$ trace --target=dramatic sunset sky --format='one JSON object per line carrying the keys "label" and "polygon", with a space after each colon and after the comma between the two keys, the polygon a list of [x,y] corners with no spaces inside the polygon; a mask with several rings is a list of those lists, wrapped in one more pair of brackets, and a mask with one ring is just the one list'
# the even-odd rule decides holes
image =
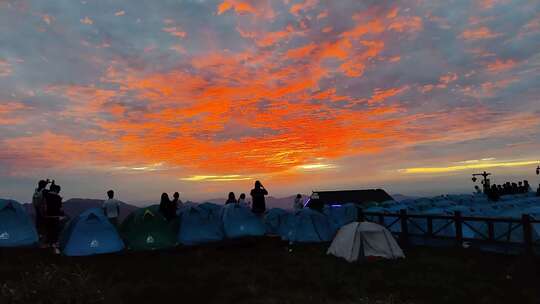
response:
{"label": "dramatic sunset sky", "polygon": [[0,0],[0,197],[9,197],[28,202],[38,178],[57,178],[65,197],[102,197],[108,188],[116,189],[120,199],[133,202],[158,200],[161,192],[181,191],[183,199],[222,197],[229,191],[248,192],[255,179],[261,179],[274,197],[320,189],[383,187],[392,193],[425,194],[472,191],[471,173],[485,169],[494,173],[495,182],[526,177],[536,186],[540,181],[534,172],[540,158],[540,1],[497,0],[471,1],[293,0],[161,0],[157,1]]}

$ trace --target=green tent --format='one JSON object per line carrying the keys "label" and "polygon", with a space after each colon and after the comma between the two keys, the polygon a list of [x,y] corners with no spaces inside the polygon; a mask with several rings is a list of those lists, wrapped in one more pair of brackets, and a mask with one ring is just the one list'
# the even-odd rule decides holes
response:
{"label": "green tent", "polygon": [[145,208],[141,208],[134,211],[123,221],[120,227],[120,232],[125,242],[128,249],[135,250],[150,250],[170,248],[177,245],[177,239],[176,234],[178,229],[178,225],[176,221],[168,222],[159,211],[159,205],[155,205]]}

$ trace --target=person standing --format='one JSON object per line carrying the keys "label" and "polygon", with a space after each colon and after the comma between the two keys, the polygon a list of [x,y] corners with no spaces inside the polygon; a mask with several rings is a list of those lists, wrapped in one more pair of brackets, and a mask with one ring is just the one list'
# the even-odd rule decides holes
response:
{"label": "person standing", "polygon": [[61,221],[64,217],[64,212],[62,206],[62,198],[60,195],[61,187],[55,184],[53,180],[49,190],[45,195],[46,205],[47,238],[47,242],[50,247],[54,248],[55,253],[59,253],[58,244],[58,240],[59,234],[61,230]]}
{"label": "person standing", "polygon": [[249,207],[248,203],[246,201],[246,197],[245,193],[243,193],[239,196],[238,203],[239,205],[245,207]]}
{"label": "person standing", "polygon": [[171,208],[173,209],[173,213],[176,214],[177,210],[183,207],[183,203],[179,198],[179,192],[175,192],[173,195],[172,205]]}
{"label": "person standing", "polygon": [[264,187],[260,181],[256,181],[254,186],[254,190],[253,188],[250,193],[252,198],[252,212],[258,215],[261,215],[266,211],[265,196],[268,195],[268,192]]}
{"label": "person standing", "polygon": [[108,199],[104,201],[103,205],[102,206],[104,213],[108,219],[114,226],[118,226],[118,220],[120,213],[120,202],[114,198],[114,191],[110,189],[107,193]]}
{"label": "person standing", "polygon": [[46,206],[45,195],[48,191],[46,188],[50,180],[41,180],[38,182],[38,186],[35,190],[32,199],[32,204],[35,211],[35,215],[36,229],[40,238],[43,239],[45,235],[45,229],[46,225],[45,222],[46,210]]}
{"label": "person standing", "polygon": [[301,194],[297,194],[294,201],[293,206],[294,211],[297,211],[303,208],[304,206],[304,204],[303,199]]}
{"label": "person standing", "polygon": [[230,204],[235,204],[239,202],[236,199],[234,192],[230,192],[228,196],[228,198],[226,202],[225,201],[225,205]]}

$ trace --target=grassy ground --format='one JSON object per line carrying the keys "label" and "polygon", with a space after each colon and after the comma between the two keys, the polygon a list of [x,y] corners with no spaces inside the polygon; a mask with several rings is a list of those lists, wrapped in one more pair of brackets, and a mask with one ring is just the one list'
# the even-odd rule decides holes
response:
{"label": "grassy ground", "polygon": [[220,245],[191,248],[178,248],[168,251],[131,253],[79,258],[56,256],[47,251],[36,249],[0,250],[0,303],[232,303],[487,303],[540,303],[540,260],[489,254],[472,251],[418,248],[405,251],[408,259],[397,261],[384,261],[352,264],[324,254],[328,245],[312,245],[298,246],[290,253],[282,242],[269,239],[239,241]]}

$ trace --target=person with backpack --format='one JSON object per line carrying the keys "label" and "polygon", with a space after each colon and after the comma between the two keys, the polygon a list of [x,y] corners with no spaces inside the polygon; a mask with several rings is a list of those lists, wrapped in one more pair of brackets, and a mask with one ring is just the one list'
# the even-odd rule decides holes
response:
{"label": "person with backpack", "polygon": [[120,202],[114,198],[114,191],[110,189],[107,193],[108,199],[104,201],[102,207],[105,215],[108,219],[114,226],[118,226],[118,220],[120,213]]}
{"label": "person with backpack", "polygon": [[47,236],[47,242],[50,247],[54,248],[55,253],[59,253],[59,248],[58,242],[59,234],[62,228],[61,224],[65,214],[64,213],[62,205],[62,198],[60,195],[61,187],[55,184],[55,181],[53,180],[48,192],[45,194],[46,208]]}
{"label": "person with backpack", "polygon": [[46,224],[45,226],[46,207],[45,194],[49,191],[45,188],[49,183],[49,179],[45,180],[41,180],[38,182],[38,186],[35,190],[32,199],[32,204],[34,208],[35,214],[36,229],[38,233],[40,239],[43,239],[45,235],[45,230]]}

